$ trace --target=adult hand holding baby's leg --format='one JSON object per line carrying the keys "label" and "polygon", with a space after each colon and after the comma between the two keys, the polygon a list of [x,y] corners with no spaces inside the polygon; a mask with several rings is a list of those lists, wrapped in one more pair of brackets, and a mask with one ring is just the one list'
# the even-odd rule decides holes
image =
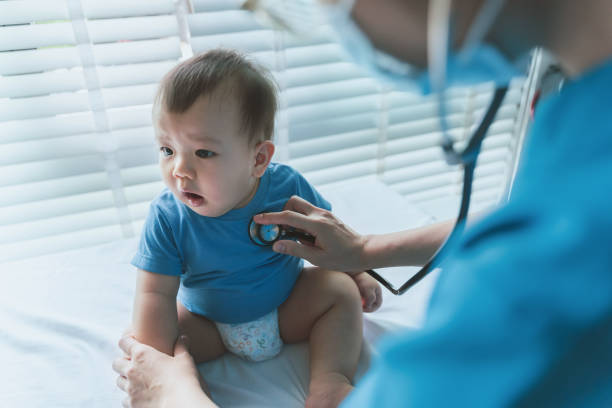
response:
{"label": "adult hand holding baby's leg", "polygon": [[173,357],[159,351],[136,340],[131,332],[127,330],[119,342],[119,347],[124,351],[125,355],[114,360],[113,368],[119,375],[117,382],[118,387],[128,394],[123,403],[124,407],[138,408],[169,407],[179,406],[187,408],[194,407],[212,407],[216,406],[205,394],[200,385],[201,380],[193,359],[188,351],[185,337],[179,338],[174,347]]}

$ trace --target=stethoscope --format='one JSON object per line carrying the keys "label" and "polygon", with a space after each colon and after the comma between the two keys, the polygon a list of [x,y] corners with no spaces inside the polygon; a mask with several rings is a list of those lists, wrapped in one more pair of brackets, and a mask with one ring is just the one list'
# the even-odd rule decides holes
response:
{"label": "stethoscope", "polygon": [[[435,265],[441,260],[443,252],[450,242],[454,241],[463,232],[469,208],[474,171],[482,143],[487,131],[492,123],[507,91],[508,87],[501,87],[496,89],[492,100],[485,114],[464,150],[460,152],[456,152],[451,142],[445,142],[442,146],[446,161],[450,164],[462,164],[464,171],[464,178],[460,210],[452,231],[441,246],[427,263],[414,275],[397,289],[389,282],[375,271],[370,269],[365,271],[391,292],[395,295],[401,295],[420,281],[433,270]],[[273,224],[269,225],[258,224],[251,218],[248,233],[252,242],[260,246],[272,246],[277,240],[293,239],[314,244],[317,237],[289,226]]]}

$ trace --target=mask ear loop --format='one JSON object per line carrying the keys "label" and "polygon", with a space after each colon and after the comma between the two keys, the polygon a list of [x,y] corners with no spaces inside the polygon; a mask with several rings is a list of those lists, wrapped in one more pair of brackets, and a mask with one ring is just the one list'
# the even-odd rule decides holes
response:
{"label": "mask ear loop", "polygon": [[435,94],[438,105],[438,114],[442,137],[441,145],[444,153],[446,162],[451,165],[460,163],[460,158],[453,148],[453,141],[449,134],[449,128],[447,120],[446,97],[445,98],[446,86],[446,73],[448,56],[450,44],[450,36],[451,0],[431,0],[429,3],[428,13],[427,36],[427,50],[430,82],[432,90]]}
{"label": "mask ear loop", "polygon": [[[454,165],[462,163],[467,165],[469,158],[473,155],[467,154],[467,148],[461,153],[456,152],[453,146],[454,142],[450,136],[447,118],[447,110],[445,94],[446,90],[446,72],[448,61],[448,55],[452,46],[451,35],[452,22],[451,18],[452,0],[430,0],[428,14],[428,64],[430,68],[430,78],[432,89],[437,96],[439,119],[442,135],[441,147],[444,153],[446,162],[450,165]],[[483,40],[505,4],[505,0],[486,0],[476,16],[469,30],[459,53],[459,58],[468,58],[479,42]]]}
{"label": "mask ear loop", "polygon": [[501,11],[505,3],[505,0],[486,0],[476,17],[475,17],[471,27],[466,36],[460,50],[461,58],[468,58],[475,48],[478,43],[483,40]]}

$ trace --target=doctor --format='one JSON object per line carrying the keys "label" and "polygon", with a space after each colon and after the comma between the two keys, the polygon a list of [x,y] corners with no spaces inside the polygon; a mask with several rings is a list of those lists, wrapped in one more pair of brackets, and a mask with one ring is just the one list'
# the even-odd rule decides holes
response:
{"label": "doctor", "polygon": [[[340,34],[355,59],[376,75],[390,79],[402,87],[408,78],[421,89],[441,91],[448,85],[492,79],[502,86],[508,80],[513,61],[538,45],[553,53],[570,79],[561,92],[539,103],[510,202],[469,228],[449,247],[424,326],[421,331],[394,336],[381,345],[381,354],[342,405],[347,407],[528,406],[611,407],[612,399],[612,2],[608,0],[471,0],[451,1],[450,18],[445,18],[445,0],[358,0],[354,2],[326,0],[332,7]],[[273,250],[306,258],[315,265],[352,272],[382,266],[423,264],[441,243],[452,226],[448,222],[423,229],[376,236],[360,236],[328,212],[313,207],[298,199],[291,199],[285,212],[260,216],[257,222],[286,224],[305,230],[317,238],[312,248],[289,241],[277,241]],[[214,406],[199,388],[196,369],[182,341],[177,342],[174,359],[143,345],[127,335],[119,342],[127,357],[115,360],[114,368],[120,374],[118,382],[133,407],[179,406],[184,407]],[[409,62],[430,71],[391,69],[381,61]]]}

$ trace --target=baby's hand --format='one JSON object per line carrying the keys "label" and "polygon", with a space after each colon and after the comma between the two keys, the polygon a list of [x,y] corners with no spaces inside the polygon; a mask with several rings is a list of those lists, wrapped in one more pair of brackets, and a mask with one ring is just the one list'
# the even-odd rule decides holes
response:
{"label": "baby's hand", "polygon": [[376,311],[382,305],[382,292],[379,283],[366,272],[362,272],[352,276],[359,289],[362,298],[363,308],[364,312],[368,313]]}

